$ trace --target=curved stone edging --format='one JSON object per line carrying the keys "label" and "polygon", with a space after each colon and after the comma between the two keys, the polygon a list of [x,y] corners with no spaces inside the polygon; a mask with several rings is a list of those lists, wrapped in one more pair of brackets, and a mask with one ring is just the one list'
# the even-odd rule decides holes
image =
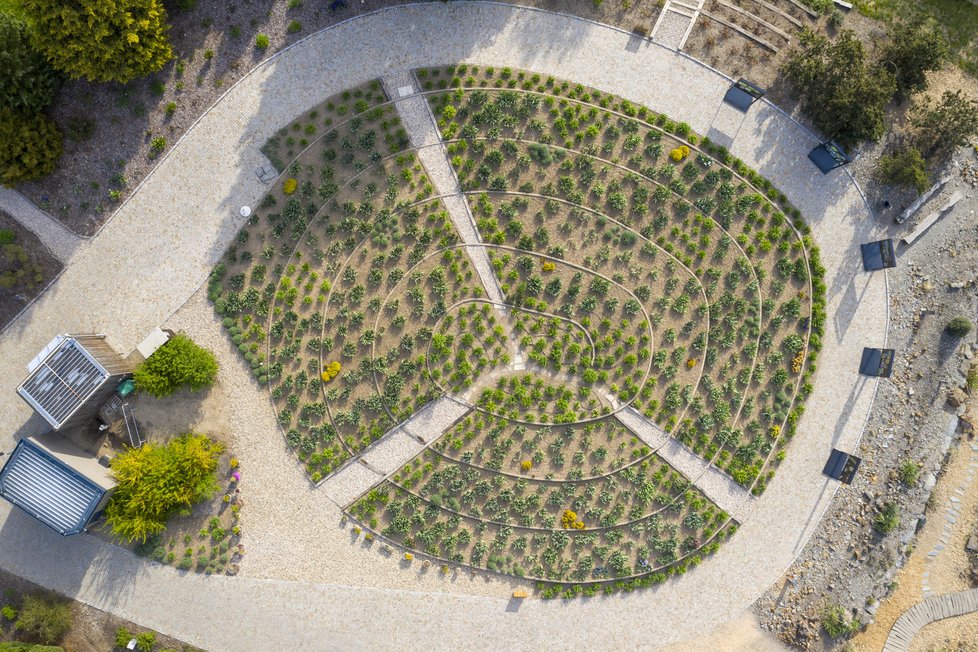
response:
{"label": "curved stone edging", "polygon": [[883,652],[908,652],[912,642],[919,630],[931,623],[948,618],[964,615],[978,611],[978,588],[970,590],[930,597],[905,611],[896,621],[890,631],[883,648]]}

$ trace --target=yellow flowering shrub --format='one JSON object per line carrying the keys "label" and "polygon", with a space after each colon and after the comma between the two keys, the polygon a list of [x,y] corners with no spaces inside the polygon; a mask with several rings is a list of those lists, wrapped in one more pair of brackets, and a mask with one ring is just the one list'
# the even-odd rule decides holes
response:
{"label": "yellow flowering shrub", "polygon": [[681,145],[681,146],[670,151],[670,158],[674,161],[678,162],[681,161],[689,155],[690,151],[689,147],[685,145]]}
{"label": "yellow flowering shrub", "polygon": [[556,268],[556,263],[549,261],[543,262],[542,269],[545,272],[553,272]]}
{"label": "yellow flowering shrub", "polygon": [[781,430],[781,426],[779,425],[773,425],[770,429],[770,434],[772,438],[777,438],[780,434]]}
{"label": "yellow flowering shrub", "polygon": [[686,361],[686,364],[687,368],[693,368],[696,364],[696,360],[691,358]]}
{"label": "yellow flowering shrub", "polygon": [[561,524],[564,529],[584,529],[585,525],[583,521],[579,520],[576,513],[571,510],[565,510],[561,518]]}
{"label": "yellow flowering shrub", "polygon": [[521,467],[523,471],[527,471],[531,470],[533,465],[531,460],[525,460],[521,463]]}
{"label": "yellow flowering shrub", "polygon": [[330,381],[340,373],[341,369],[341,364],[337,361],[330,361],[321,374],[321,378],[324,383]]}
{"label": "yellow flowering shrub", "polygon": [[291,195],[296,191],[297,187],[297,180],[294,178],[287,178],[283,186],[283,192],[287,195]]}
{"label": "yellow flowering shrub", "polygon": [[792,362],[792,371],[797,374],[801,372],[804,363],[805,357],[805,352],[800,350],[793,359]]}

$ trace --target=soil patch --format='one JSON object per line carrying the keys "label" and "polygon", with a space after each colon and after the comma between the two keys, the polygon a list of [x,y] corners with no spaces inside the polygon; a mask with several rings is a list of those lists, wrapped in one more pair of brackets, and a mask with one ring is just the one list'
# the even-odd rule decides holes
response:
{"label": "soil patch", "polygon": [[[62,269],[62,265],[35,235],[7,214],[0,210],[0,232],[8,232],[13,234],[12,242],[6,242],[10,236],[0,237],[0,315],[0,329],[7,325],[33,298],[39,294]],[[14,274],[12,285],[8,288],[3,276],[9,272]]]}

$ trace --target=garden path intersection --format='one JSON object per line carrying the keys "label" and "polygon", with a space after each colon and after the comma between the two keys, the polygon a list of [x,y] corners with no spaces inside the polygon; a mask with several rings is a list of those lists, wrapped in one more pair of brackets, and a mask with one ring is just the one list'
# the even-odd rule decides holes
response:
{"label": "garden path intersection", "polygon": [[[250,494],[244,542],[248,552],[239,577],[184,575],[87,536],[63,539],[6,505],[0,506],[0,567],[125,618],[211,650],[259,649],[321,649],[327,646],[484,648],[584,645],[593,649],[679,642],[715,628],[742,612],[779,578],[805,544],[836,490],[820,471],[831,447],[856,451],[878,383],[855,374],[862,347],[885,345],[888,311],[885,275],[863,273],[857,245],[877,238],[873,221],[859,190],[843,171],[820,176],[805,158],[818,139],[767,102],[755,103],[732,139],[731,152],[773,182],[804,213],[826,268],[828,318],[814,388],[786,460],[737,532],[715,555],[683,576],[648,590],[592,599],[513,602],[508,582],[442,581],[402,568],[351,543],[349,532],[335,527],[343,514],[321,489],[312,489],[276,430],[275,414],[240,362],[200,288],[241,225],[237,208],[255,204],[267,189],[254,172],[267,161],[256,148],[299,114],[346,88],[413,68],[467,62],[536,71],[596,88],[690,124],[695,133],[710,134],[730,80],[685,56],[644,40],[637,49],[632,34],[567,16],[494,3],[456,2],[396,7],[354,19],[310,36],[257,67],[230,90],[180,141],[94,240],[78,250],[58,281],[0,336],[0,394],[11,398],[28,359],[57,332],[104,332],[117,350],[130,352],[148,331],[164,322],[206,342],[218,353],[232,406],[231,425]],[[9,398],[0,403],[0,421],[10,450],[14,437],[35,433],[42,427],[22,402]]]}

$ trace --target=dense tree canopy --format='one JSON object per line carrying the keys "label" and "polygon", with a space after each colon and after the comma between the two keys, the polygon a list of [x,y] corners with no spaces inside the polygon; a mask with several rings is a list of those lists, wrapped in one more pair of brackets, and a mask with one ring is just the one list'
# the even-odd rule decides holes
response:
{"label": "dense tree canopy", "polygon": [[75,78],[82,77],[97,81],[111,81],[124,83],[160,69],[173,55],[166,36],[165,10],[160,0],[21,0],[23,8],[33,23],[35,47],[42,52],[55,68]]}
{"label": "dense tree canopy", "polygon": [[940,69],[948,60],[950,55],[949,44],[943,32],[936,24],[920,17],[912,21],[896,24],[890,28],[888,41],[882,50],[881,57],[882,64],[891,68],[896,80],[896,99],[901,102],[915,93],[925,89],[927,85],[926,73]]}
{"label": "dense tree canopy", "polygon": [[115,535],[130,541],[137,540],[144,542],[150,536],[163,531],[169,518],[176,510],[190,506],[214,493],[217,486],[216,470],[219,457],[225,447],[202,434],[188,433],[180,436],[164,446],[148,443],[137,449],[131,449],[113,458],[110,470],[119,484],[106,509],[106,518]]}
{"label": "dense tree canopy", "polygon": [[847,147],[869,140],[878,140],[885,131],[885,111],[896,89],[895,77],[887,69],[867,63],[864,48],[858,37],[852,31],[844,30],[834,42],[809,30],[801,34],[801,47],[790,54],[783,67],[793,96],[800,100],[803,108],[820,130]]}
{"label": "dense tree canopy", "polygon": [[0,93],[0,108],[5,107],[21,113],[35,113],[44,109],[49,105],[59,83],[59,76],[41,54],[34,50],[31,44],[26,23],[21,19],[5,12],[0,12]]}
{"label": "dense tree canopy", "polygon": [[54,123],[41,113],[25,114],[15,112],[8,108],[0,108],[0,183],[11,187],[21,181],[34,179],[52,173],[62,153],[62,140],[60,132]]}
{"label": "dense tree canopy", "polygon": [[967,144],[972,137],[978,134],[978,102],[965,96],[961,90],[944,92],[940,101],[934,104],[925,98],[915,106],[911,116],[911,122],[916,130],[916,140],[918,145],[928,158],[935,156],[950,156],[955,148]]}

